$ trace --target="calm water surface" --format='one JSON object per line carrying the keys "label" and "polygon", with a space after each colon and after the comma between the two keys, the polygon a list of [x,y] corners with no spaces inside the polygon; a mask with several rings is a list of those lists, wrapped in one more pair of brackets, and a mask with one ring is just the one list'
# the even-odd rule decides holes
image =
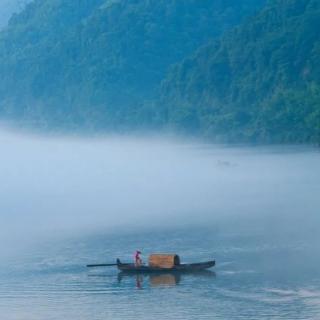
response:
{"label": "calm water surface", "polygon": [[[16,264],[2,273],[0,289],[0,310],[3,319],[52,319],[57,320],[66,317],[70,319],[136,319],[136,317],[149,320],[150,316],[161,319],[164,313],[168,319],[320,319],[320,275],[318,247],[313,238],[286,237],[279,239],[273,239],[264,234],[251,236],[247,234],[221,230],[219,227],[210,228],[180,230],[156,230],[134,234],[98,235],[82,239],[75,239],[62,243],[51,243],[43,244],[42,248],[20,259],[9,262]],[[113,268],[99,269],[87,271],[84,265],[88,262],[105,262],[116,256],[131,260],[128,250],[133,251],[133,243],[147,253],[154,251],[171,252],[173,248],[183,254],[184,261],[206,260],[213,257],[218,261],[214,271],[195,274],[155,276],[122,276]]]}

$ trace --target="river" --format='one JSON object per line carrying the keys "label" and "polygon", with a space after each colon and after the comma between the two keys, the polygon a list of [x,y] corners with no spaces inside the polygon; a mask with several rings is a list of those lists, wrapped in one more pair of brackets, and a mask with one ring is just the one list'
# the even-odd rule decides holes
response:
{"label": "river", "polygon": [[[5,320],[76,319],[82,320],[119,319],[237,319],[320,319],[320,275],[319,262],[320,154],[318,149],[307,146],[220,146],[169,138],[149,137],[93,137],[38,136],[34,134],[18,133],[3,130],[0,135],[1,163],[0,209],[1,221],[0,314]],[[177,252],[185,262],[216,260],[217,264],[211,271],[198,274],[128,276],[119,274],[115,267],[88,270],[85,264],[112,262],[118,257],[125,261],[131,261],[135,249],[141,249],[145,261],[151,252]]]}

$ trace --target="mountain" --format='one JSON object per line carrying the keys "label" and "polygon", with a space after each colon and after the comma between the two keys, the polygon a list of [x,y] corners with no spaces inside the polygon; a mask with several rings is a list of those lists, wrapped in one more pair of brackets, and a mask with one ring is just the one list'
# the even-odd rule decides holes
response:
{"label": "mountain", "polygon": [[262,11],[219,39],[208,44],[200,49],[193,55],[174,67],[162,83],[158,117],[172,127],[195,132],[212,138],[235,141],[292,142],[320,142],[320,0],[273,0]]}
{"label": "mountain", "polygon": [[22,10],[28,1],[29,0],[0,0],[0,29],[4,28],[7,24],[10,18],[13,14],[18,12]]}
{"label": "mountain", "polygon": [[255,13],[263,4],[265,0],[87,0],[67,1],[61,0],[34,0],[19,14],[10,19],[9,27],[0,33],[0,115],[5,118],[24,119],[56,126],[70,125],[109,128],[139,126],[153,118],[153,110],[144,101],[154,99],[159,85],[172,65],[181,61],[201,46],[237,25],[246,17]]}

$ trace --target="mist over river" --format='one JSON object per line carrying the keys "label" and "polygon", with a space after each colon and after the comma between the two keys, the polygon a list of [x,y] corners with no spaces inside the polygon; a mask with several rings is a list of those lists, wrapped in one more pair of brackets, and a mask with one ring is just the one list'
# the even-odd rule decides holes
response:
{"label": "mist over river", "polygon": [[[169,319],[320,319],[320,235],[320,150],[309,146],[236,146],[214,145],[174,138],[111,136],[88,137],[70,136],[45,136],[2,129],[0,136],[1,165],[0,170],[0,311],[1,319],[13,320],[68,319],[158,319],[164,315]],[[116,268],[88,271],[85,267],[86,263],[112,262],[118,257],[129,262],[135,249],[141,249],[144,260],[151,252],[176,252],[187,262],[216,259],[217,264],[212,273],[163,277],[141,276],[119,276]]]}

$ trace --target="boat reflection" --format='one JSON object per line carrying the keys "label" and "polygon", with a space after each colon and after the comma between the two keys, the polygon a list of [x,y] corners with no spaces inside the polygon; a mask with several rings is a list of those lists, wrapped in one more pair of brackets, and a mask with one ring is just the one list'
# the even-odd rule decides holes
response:
{"label": "boat reflection", "polygon": [[118,282],[121,283],[125,279],[132,279],[132,283],[135,283],[136,289],[143,289],[144,286],[157,287],[170,287],[178,285],[182,282],[185,277],[206,277],[213,278],[217,275],[214,272],[207,270],[199,272],[191,273],[162,273],[140,274],[133,274],[121,272],[118,275]]}
{"label": "boat reflection", "polygon": [[149,282],[150,280],[150,285],[151,287],[166,286],[174,286],[180,283],[181,278],[180,274],[159,274],[157,275],[150,275]]}

